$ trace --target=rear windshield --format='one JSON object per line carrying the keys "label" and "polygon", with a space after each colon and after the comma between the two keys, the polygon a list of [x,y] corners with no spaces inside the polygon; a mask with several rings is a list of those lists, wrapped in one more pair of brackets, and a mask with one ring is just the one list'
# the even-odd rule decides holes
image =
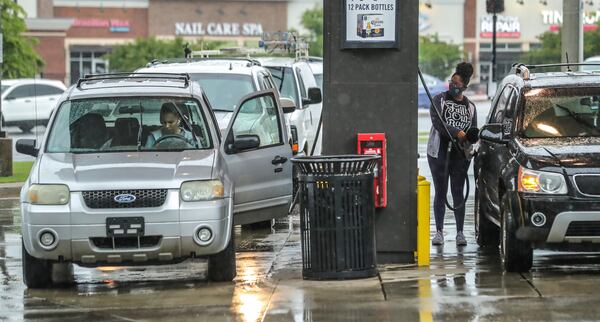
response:
{"label": "rear windshield", "polygon": [[130,151],[156,151],[204,149],[212,148],[209,128],[198,102],[192,99],[182,98],[147,98],[125,97],[113,98],[84,99],[64,102],[59,108],[50,130],[46,151],[57,153],[84,153]]}
{"label": "rear windshield", "polygon": [[522,129],[522,136],[530,138],[575,137],[593,137],[600,136],[600,122],[597,118],[600,104],[600,88],[549,88],[539,89],[530,90],[524,94],[525,102]]}
{"label": "rear windshield", "polygon": [[250,75],[208,74],[192,74],[191,76],[193,80],[199,83],[206,94],[213,109],[217,110],[232,111],[235,109],[243,97],[255,91],[254,83]]}

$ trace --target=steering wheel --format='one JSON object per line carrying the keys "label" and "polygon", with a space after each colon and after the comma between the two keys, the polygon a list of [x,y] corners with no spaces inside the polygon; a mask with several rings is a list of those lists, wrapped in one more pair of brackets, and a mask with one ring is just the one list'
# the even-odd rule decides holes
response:
{"label": "steering wheel", "polygon": [[177,144],[173,144],[176,146],[174,147],[178,147],[180,144],[181,143],[185,143],[185,145],[181,147],[192,147],[192,146],[187,140],[187,139],[179,135],[173,134],[168,134],[170,135],[165,135],[156,140],[154,144],[155,147],[160,145],[160,144],[169,139],[176,139],[182,141]]}

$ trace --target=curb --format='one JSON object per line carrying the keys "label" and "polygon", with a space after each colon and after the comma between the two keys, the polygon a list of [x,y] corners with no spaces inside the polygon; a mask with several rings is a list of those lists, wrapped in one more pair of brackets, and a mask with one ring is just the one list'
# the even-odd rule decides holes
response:
{"label": "curb", "polygon": [[20,194],[21,189],[24,183],[20,182],[18,183],[12,183],[0,184],[0,198],[18,198]]}

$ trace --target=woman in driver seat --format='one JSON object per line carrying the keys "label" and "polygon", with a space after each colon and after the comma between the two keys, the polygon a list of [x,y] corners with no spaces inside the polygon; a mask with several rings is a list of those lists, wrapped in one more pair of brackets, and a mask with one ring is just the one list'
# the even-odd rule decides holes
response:
{"label": "woman in driver seat", "polygon": [[152,147],[163,137],[170,135],[176,135],[184,138],[192,146],[194,141],[192,133],[181,126],[181,118],[174,103],[170,102],[167,102],[162,104],[160,112],[160,122],[162,127],[150,133],[145,145],[147,147]]}

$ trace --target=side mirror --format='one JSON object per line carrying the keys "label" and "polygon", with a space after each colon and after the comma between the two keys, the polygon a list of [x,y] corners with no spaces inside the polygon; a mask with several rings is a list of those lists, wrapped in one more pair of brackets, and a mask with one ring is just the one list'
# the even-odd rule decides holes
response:
{"label": "side mirror", "polygon": [[36,147],[36,140],[32,139],[19,139],[16,144],[16,148],[17,152],[35,157],[37,157],[39,151]]}
{"label": "side mirror", "polygon": [[504,144],[508,143],[508,140],[504,139],[503,134],[503,125],[499,123],[495,123],[493,124],[487,124],[483,126],[480,132],[480,138],[484,140],[491,141],[491,142]]}
{"label": "side mirror", "polygon": [[286,98],[280,98],[280,104],[284,113],[286,114],[294,112],[296,108],[295,103],[292,99]]}
{"label": "side mirror", "polygon": [[320,88],[316,87],[312,87],[308,89],[308,99],[310,100],[310,104],[314,104],[321,103],[322,101],[322,93]]}
{"label": "side mirror", "polygon": [[[260,145],[260,139],[257,135],[251,134],[242,135],[236,136],[234,140],[225,145],[228,147],[226,152],[230,154],[241,152],[258,148]],[[227,140],[231,141],[231,139]]]}

